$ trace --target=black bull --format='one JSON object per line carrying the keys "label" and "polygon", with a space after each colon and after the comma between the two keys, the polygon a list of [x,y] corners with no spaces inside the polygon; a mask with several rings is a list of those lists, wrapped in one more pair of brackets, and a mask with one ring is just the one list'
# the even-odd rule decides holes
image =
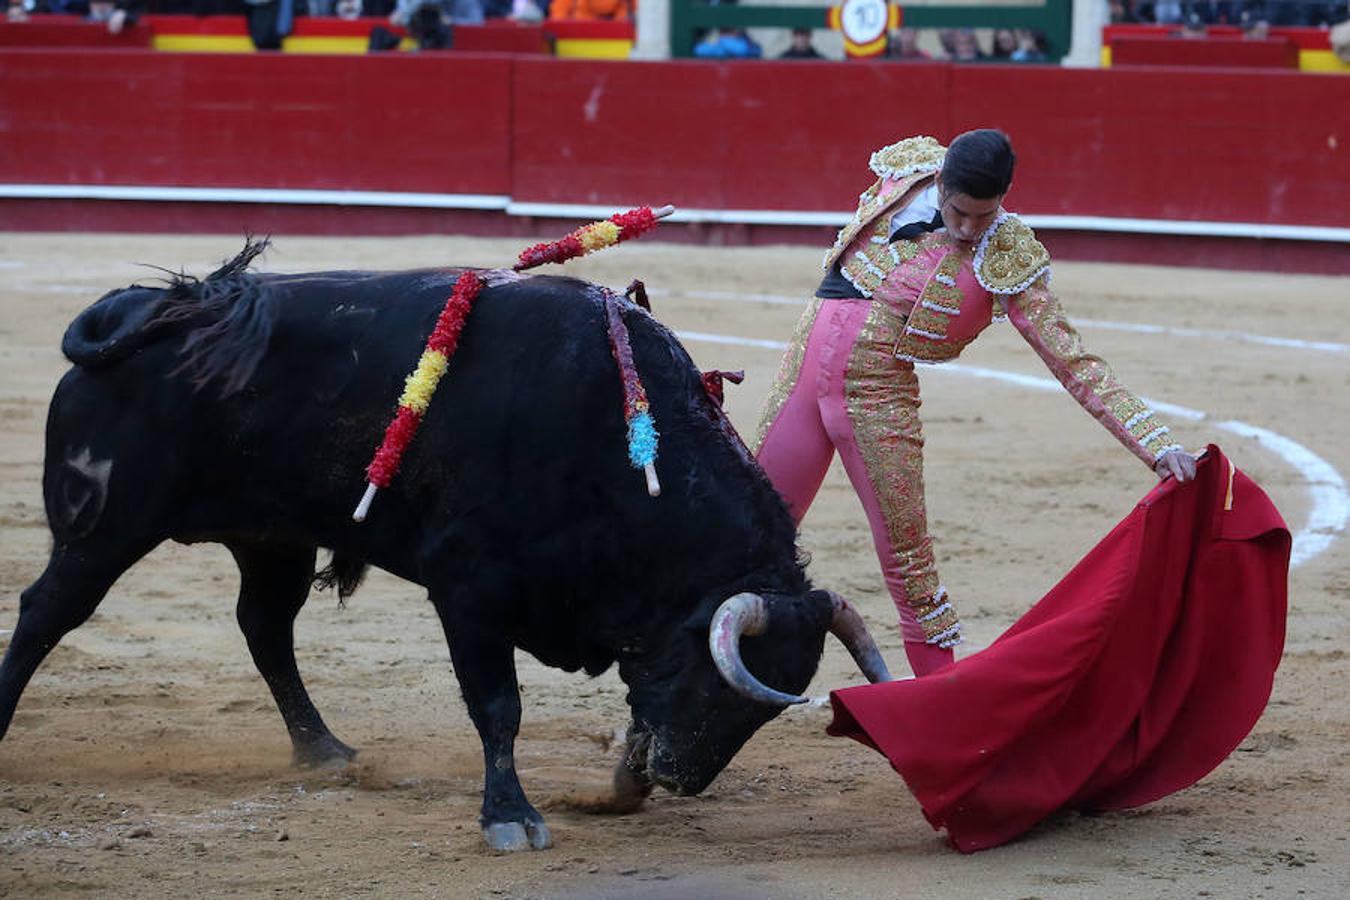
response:
{"label": "black bull", "polygon": [[[245,272],[253,247],[202,281],[178,276],[163,285],[110,292],[70,324],[62,348],[75,364],[54,393],[47,426],[43,490],[54,545],[46,570],[22,596],[19,620],[0,669],[0,737],[32,673],[62,636],[88,619],[117,577],[164,540],[221,542],[241,570],[237,617],[253,658],[282,714],[300,765],[345,761],[355,752],[332,735],[305,691],[293,653],[293,621],[316,579],[351,592],[368,564],[424,586],[444,628],[464,700],[484,747],[485,783],[481,820],[489,844],[500,849],[548,846],[548,830],[520,787],[512,756],[521,710],[512,650],[522,648],[549,666],[598,674],[617,662],[632,712],[628,745],[615,773],[622,802],[636,808],[654,783],[685,794],[703,790],[754,732],[784,708],[766,685],[797,695],[810,683],[841,602],[806,581],[787,510],[705,389],[697,369],[672,334],[639,308],[575,279],[489,273],[449,368],[392,485],[380,492],[365,523],[352,522],[352,509],[403,384],[450,291],[459,270],[258,275]],[[660,497],[648,497],[641,474],[627,465],[621,385],[605,329],[604,302],[622,302],[635,356],[660,433]],[[730,597],[749,592],[729,627],[745,634],[744,662],[764,683],[723,675],[709,650],[709,625]],[[316,577],[316,551],[331,548],[334,562]]]}

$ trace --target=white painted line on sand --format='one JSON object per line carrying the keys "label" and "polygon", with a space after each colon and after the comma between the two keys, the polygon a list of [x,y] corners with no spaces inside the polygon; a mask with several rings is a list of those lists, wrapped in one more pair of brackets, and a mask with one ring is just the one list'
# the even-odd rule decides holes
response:
{"label": "white painted line on sand", "polygon": [[[1211,421],[1213,427],[1256,441],[1298,472],[1307,486],[1312,501],[1308,521],[1293,537],[1291,567],[1301,565],[1325,551],[1345,531],[1350,515],[1350,493],[1342,476],[1331,464],[1306,447],[1278,433],[1237,420]],[[1063,391],[1062,385],[1050,378],[958,364],[931,367],[933,371],[952,373],[1009,383],[1022,388],[1051,392]],[[706,342],[779,350],[787,348],[785,342],[694,332],[676,332],[682,340]],[[1210,421],[1210,416],[1202,411],[1145,397],[1144,401],[1156,410],[1172,417],[1194,421]]]}

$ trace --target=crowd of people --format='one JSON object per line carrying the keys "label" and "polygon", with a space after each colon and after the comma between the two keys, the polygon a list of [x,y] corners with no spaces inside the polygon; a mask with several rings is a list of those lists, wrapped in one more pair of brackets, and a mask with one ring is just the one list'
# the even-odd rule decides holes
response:
{"label": "crowd of people", "polygon": [[[451,46],[453,25],[481,23],[491,18],[531,22],[546,20],[633,20],[638,0],[8,0],[8,19],[23,20],[30,13],[70,14],[105,23],[113,34],[134,23],[140,13],[204,15],[239,15],[247,17],[251,36],[259,49],[279,49],[296,16],[387,19],[390,25],[406,29],[419,49],[443,49]],[[1157,23],[1198,30],[1209,25],[1238,25],[1260,34],[1269,26],[1333,27],[1350,19],[1350,0],[1107,0],[1111,23]],[[946,60],[958,62],[1042,62],[1048,59],[1043,33],[1028,28],[1000,29],[947,28],[926,30],[901,28],[889,33],[884,58],[900,60]],[[763,58],[768,54],[746,29],[734,28],[709,31],[698,36],[693,55],[703,58]],[[780,59],[831,59],[814,45],[812,28],[793,29],[787,49],[771,55]],[[392,49],[400,45],[402,36],[386,28],[372,35],[371,49]]]}
{"label": "crowd of people", "polygon": [[[992,29],[984,44],[975,28],[945,28],[922,32],[912,28],[899,28],[888,35],[884,58],[907,60],[947,60],[959,62],[989,61],[1018,62],[1041,62],[1047,60],[1043,34],[1030,29]],[[744,28],[713,30],[701,36],[694,48],[694,56],[704,58],[762,58],[766,56],[764,49]],[[827,59],[832,58],[818,49],[813,42],[812,29],[792,29],[789,47],[773,57],[779,59]]]}
{"label": "crowd of people", "polygon": [[[508,18],[523,22],[537,22],[546,19],[631,19],[636,0],[8,0],[8,20],[21,21],[31,13],[77,15],[94,22],[105,22],[114,34],[136,21],[140,13],[194,15],[236,15],[246,17],[254,44],[260,49],[279,49],[297,16],[334,17],[350,20],[364,17],[385,19],[390,25],[406,29],[420,49],[443,49],[451,46],[453,25],[480,24],[489,19]],[[387,28],[372,36],[371,49],[391,49],[400,45],[401,37]]]}
{"label": "crowd of people", "polygon": [[1328,27],[1350,19],[1350,4],[1345,0],[1108,0],[1111,23],[1134,23],[1201,26],[1212,25],[1232,25],[1252,27],[1260,23],[1277,26]]}
{"label": "crowd of people", "polygon": [[944,28],[935,30],[936,45],[924,50],[920,31],[910,28],[901,28],[889,35],[886,57],[893,59],[924,60],[948,60],[958,62],[994,61],[1011,62],[1042,62],[1047,60],[1043,33],[1023,28],[1014,29],[1002,28],[990,30],[987,44],[982,44],[978,32],[972,28]]}
{"label": "crowd of people", "polygon": [[[481,22],[488,18],[514,17],[539,20],[550,14],[550,5],[559,7],[556,17],[575,18],[602,18],[625,17],[631,10],[632,0],[551,0],[505,0],[292,0],[293,15],[353,19],[361,17],[394,17],[405,23],[418,6],[428,5],[440,7],[447,21]],[[9,4],[11,10],[27,13],[50,14],[70,14],[99,18],[101,6],[134,5],[139,12],[169,15],[234,15],[246,13],[252,0],[140,0],[133,4],[112,3],[105,0],[21,0]]]}

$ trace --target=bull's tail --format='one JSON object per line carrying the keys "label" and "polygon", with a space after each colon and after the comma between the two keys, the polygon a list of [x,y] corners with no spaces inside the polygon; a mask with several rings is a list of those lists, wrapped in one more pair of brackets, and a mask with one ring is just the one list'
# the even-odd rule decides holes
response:
{"label": "bull's tail", "polygon": [[71,362],[88,369],[106,368],[123,360],[165,334],[182,334],[181,362],[173,374],[186,373],[197,390],[217,379],[225,396],[244,386],[261,360],[271,334],[275,311],[264,282],[246,271],[251,261],[268,247],[268,240],[248,240],[242,251],[204,279],[171,272],[164,287],[135,286],[109,293],[83,312],[69,325],[62,342],[62,351]]}
{"label": "bull's tail", "polygon": [[363,580],[369,566],[363,559],[335,550],[329,565],[315,573],[312,586],[321,591],[337,586],[339,602],[343,602],[355,592]]}
{"label": "bull's tail", "polygon": [[165,293],[162,289],[134,286],[110,292],[79,314],[66,329],[61,347],[63,354],[73,363],[84,368],[95,369],[112,365],[130,356],[153,339],[158,329],[150,327],[155,312],[163,301]]}

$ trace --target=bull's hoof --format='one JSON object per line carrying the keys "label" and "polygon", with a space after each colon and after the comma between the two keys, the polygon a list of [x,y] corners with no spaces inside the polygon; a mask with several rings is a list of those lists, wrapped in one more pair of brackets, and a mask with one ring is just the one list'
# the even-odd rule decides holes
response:
{"label": "bull's hoof", "polygon": [[616,766],[613,777],[613,794],[611,806],[606,812],[623,815],[636,812],[642,807],[645,800],[652,792],[653,783],[644,772],[635,771],[622,761]]}
{"label": "bull's hoof", "polygon": [[308,769],[343,769],[357,756],[357,751],[331,735],[327,735],[312,741],[294,744],[292,762],[295,767]]}
{"label": "bull's hoof", "polygon": [[498,852],[514,852],[529,849],[541,850],[549,848],[552,844],[551,835],[548,828],[543,822],[513,822],[494,823],[483,828],[484,837],[491,850]]}

